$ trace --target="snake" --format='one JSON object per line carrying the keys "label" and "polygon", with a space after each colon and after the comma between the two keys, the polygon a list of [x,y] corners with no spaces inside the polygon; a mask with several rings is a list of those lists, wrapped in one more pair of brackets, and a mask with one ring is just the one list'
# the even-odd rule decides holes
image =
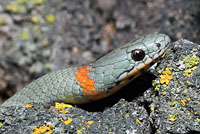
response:
{"label": "snake", "polygon": [[87,103],[101,99],[111,95],[116,92],[139,76],[150,69],[165,53],[171,41],[169,35],[164,34],[153,33],[155,34],[149,34],[142,36],[127,43],[112,51],[106,55],[97,60],[93,63],[86,65],[78,67],[67,68],[50,73],[40,77],[23,88],[3,103],[2,106],[6,106],[21,105],[31,103],[41,103],[45,106],[50,106],[56,102],[62,102],[72,104],[82,104]]}

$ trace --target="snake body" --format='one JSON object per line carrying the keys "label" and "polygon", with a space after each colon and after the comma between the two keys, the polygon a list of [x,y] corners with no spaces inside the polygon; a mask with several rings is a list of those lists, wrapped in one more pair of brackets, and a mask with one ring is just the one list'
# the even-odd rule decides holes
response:
{"label": "snake body", "polygon": [[50,73],[43,76],[39,78],[32,82],[14,95],[2,104],[4,106],[19,105],[34,102],[42,102],[45,106],[49,106],[56,101],[69,103],[76,104],[80,104],[85,103],[103,98],[112,94],[120,89],[128,83],[137,77],[152,66],[163,54],[169,45],[170,39],[167,35],[163,34],[151,34],[149,35],[143,36],[128,43],[109,53],[95,62],[91,64],[79,67],[69,68]]}

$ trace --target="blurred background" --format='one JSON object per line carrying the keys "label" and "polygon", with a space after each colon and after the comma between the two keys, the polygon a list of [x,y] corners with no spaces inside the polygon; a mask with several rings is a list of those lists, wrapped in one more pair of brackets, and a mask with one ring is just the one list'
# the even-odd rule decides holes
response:
{"label": "blurred background", "polygon": [[196,43],[200,42],[200,0],[72,0],[1,0],[0,3],[0,103],[22,88],[31,81],[49,72],[55,71],[63,68],[84,65],[92,62],[114,49],[133,39],[146,34],[158,32],[168,34],[174,42],[179,39],[184,38]]}

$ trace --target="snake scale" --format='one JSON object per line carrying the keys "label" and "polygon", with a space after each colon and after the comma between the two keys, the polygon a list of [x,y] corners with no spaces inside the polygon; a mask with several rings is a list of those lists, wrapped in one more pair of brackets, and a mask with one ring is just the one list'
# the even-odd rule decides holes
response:
{"label": "snake scale", "polygon": [[74,104],[79,104],[86,103],[100,99],[110,95],[114,93],[147,70],[162,56],[168,47],[170,43],[170,39],[167,35],[163,34],[150,34],[141,37],[130,42],[124,45],[109,53],[103,57],[91,64],[79,67],[68,68],[47,74],[37,79],[26,86],[2,104],[4,106],[19,105],[34,102],[39,102],[44,104],[44,106],[49,106],[57,101],[62,102]]}

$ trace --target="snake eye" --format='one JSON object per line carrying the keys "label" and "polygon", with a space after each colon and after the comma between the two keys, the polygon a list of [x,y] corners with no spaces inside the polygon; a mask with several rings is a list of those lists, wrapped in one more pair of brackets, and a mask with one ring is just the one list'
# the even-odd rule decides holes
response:
{"label": "snake eye", "polygon": [[145,52],[143,50],[139,49],[136,49],[132,51],[132,57],[135,61],[139,61],[144,59],[145,55]]}

